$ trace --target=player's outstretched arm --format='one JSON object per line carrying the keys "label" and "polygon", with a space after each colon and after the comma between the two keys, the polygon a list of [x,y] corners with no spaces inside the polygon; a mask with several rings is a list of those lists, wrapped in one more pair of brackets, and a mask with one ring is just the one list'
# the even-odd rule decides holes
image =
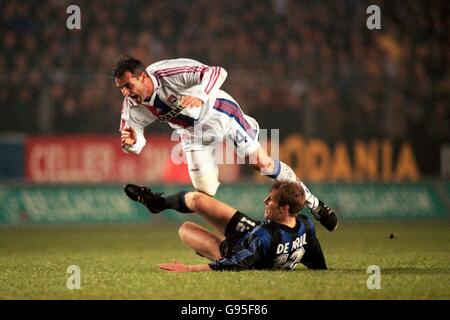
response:
{"label": "player's outstretched arm", "polygon": [[163,270],[170,272],[199,272],[212,271],[208,264],[187,265],[179,262],[173,262],[175,263],[170,263],[160,264],[159,267]]}

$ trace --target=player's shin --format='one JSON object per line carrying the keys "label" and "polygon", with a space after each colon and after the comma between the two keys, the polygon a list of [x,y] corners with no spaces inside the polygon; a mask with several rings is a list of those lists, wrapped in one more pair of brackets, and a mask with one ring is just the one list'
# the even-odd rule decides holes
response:
{"label": "player's shin", "polygon": [[270,178],[277,181],[288,181],[297,182],[301,185],[305,192],[306,201],[306,205],[309,209],[314,210],[318,207],[319,203],[318,198],[313,195],[302,181],[297,177],[292,168],[283,162],[278,160],[274,160],[274,167],[271,173],[263,170],[261,170],[261,174],[266,175]]}
{"label": "player's shin", "polygon": [[165,203],[166,209],[172,209],[182,213],[190,213],[195,212],[188,208],[185,199],[185,195],[189,192],[183,191],[185,192],[180,192],[170,196],[164,197],[164,201]]}
{"label": "player's shin", "polygon": [[297,180],[304,190],[305,194],[305,203],[307,207],[313,211],[317,209],[319,205],[319,199],[313,195],[302,181],[298,178],[297,179]]}
{"label": "player's shin", "polygon": [[185,195],[189,192],[181,192],[165,197],[162,196],[162,193],[156,193],[152,192],[150,188],[138,186],[133,184],[128,184],[124,186],[125,194],[134,201],[138,201],[147,207],[150,212],[155,214],[167,209],[171,209],[176,210],[182,213],[189,213],[193,212],[187,205],[185,199]]}

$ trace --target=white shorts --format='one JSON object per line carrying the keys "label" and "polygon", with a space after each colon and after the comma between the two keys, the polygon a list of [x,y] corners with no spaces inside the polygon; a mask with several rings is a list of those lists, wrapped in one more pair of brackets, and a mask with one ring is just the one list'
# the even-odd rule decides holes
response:
{"label": "white shorts", "polygon": [[[209,194],[214,195],[219,185],[218,178],[218,163],[230,163],[228,160],[232,161],[230,151],[237,154],[240,158],[244,158],[256,152],[260,146],[258,139],[259,131],[259,126],[256,120],[244,114],[236,101],[230,95],[225,92],[220,90],[214,105],[202,119],[202,120],[193,127],[182,129],[178,129],[177,132],[181,137],[184,153],[186,154],[190,176],[194,186],[198,189]],[[217,157],[217,152],[221,142],[225,143],[225,150],[223,156]]]}

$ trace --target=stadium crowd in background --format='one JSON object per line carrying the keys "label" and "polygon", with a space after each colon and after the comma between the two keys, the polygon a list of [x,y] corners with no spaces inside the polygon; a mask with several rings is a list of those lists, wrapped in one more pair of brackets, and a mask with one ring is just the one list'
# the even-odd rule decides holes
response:
{"label": "stadium crowd in background", "polygon": [[[191,57],[212,65],[220,65],[229,70],[231,79],[223,87],[238,100],[246,113],[258,119],[262,128],[280,128],[282,136],[295,132],[327,139],[361,137],[418,138],[444,141],[449,139],[449,77],[448,22],[446,1],[415,1],[407,2],[377,1],[382,13],[381,30],[368,30],[366,26],[368,1],[291,1],[287,0],[257,1],[142,1],[94,1],[80,0],[75,3],[81,8],[81,30],[67,30],[66,25],[68,1],[1,1],[0,73],[0,104],[5,117],[0,117],[0,132],[51,133],[117,133],[120,110],[119,94],[109,76],[115,59],[120,53],[127,52],[144,61],[154,61],[176,57]],[[167,130],[166,126],[153,126],[149,132]]]}

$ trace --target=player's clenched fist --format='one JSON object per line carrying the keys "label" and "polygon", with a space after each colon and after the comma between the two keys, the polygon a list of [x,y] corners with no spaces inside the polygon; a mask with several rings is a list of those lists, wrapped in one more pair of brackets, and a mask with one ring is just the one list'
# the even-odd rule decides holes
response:
{"label": "player's clenched fist", "polygon": [[180,102],[181,106],[185,108],[188,107],[200,107],[203,105],[203,101],[200,99],[195,97],[189,96],[182,96]]}
{"label": "player's clenched fist", "polygon": [[126,145],[134,145],[136,142],[136,131],[131,127],[129,128],[125,128],[121,130],[121,143],[122,147]]}

